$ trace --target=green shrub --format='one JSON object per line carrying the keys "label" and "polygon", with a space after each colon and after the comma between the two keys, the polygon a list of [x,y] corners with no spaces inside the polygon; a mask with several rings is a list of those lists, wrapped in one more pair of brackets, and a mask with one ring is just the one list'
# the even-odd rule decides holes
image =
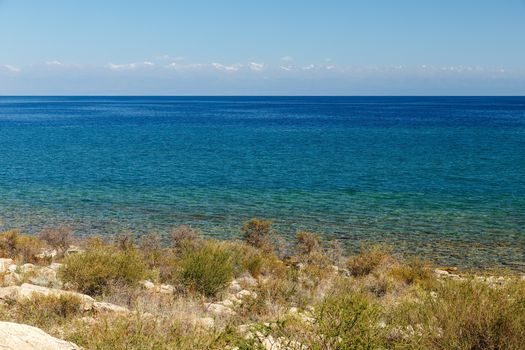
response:
{"label": "green shrub", "polygon": [[186,225],[182,225],[173,229],[170,236],[172,248],[173,248],[177,251],[180,251],[186,248],[194,247],[201,241],[201,234],[199,230]]}
{"label": "green shrub", "polygon": [[82,301],[77,297],[73,295],[47,296],[39,295],[35,295],[30,298],[24,299],[18,302],[11,311],[15,318],[19,322],[26,323],[40,327],[46,328],[54,326],[56,324],[62,324],[83,313]]}
{"label": "green shrub", "polygon": [[319,252],[321,249],[321,240],[319,235],[315,233],[304,231],[299,231],[296,236],[298,253],[302,255],[308,255]]}
{"label": "green shrub", "polygon": [[381,331],[378,325],[379,317],[378,308],[371,304],[365,296],[350,290],[349,286],[341,285],[334,289],[332,293],[324,299],[318,307],[314,315],[315,321],[314,333],[318,335],[309,340],[312,342],[308,348],[319,349],[337,349],[341,350],[354,349],[374,349],[381,348]]}
{"label": "green shrub", "polygon": [[372,272],[389,258],[389,255],[387,251],[384,247],[374,246],[370,248],[362,249],[359,254],[348,259],[347,266],[351,274],[356,277],[366,276]]}
{"label": "green shrub", "polygon": [[253,218],[243,224],[241,231],[243,235],[244,239],[248,244],[261,250],[265,252],[270,252],[274,249],[271,241],[273,233],[271,221],[256,219],[258,218]]}
{"label": "green shrub", "polygon": [[413,258],[401,264],[398,264],[392,267],[390,273],[393,278],[402,282],[408,285],[417,284],[429,288],[434,285],[435,279],[429,266],[420,259]]}
{"label": "green shrub", "polygon": [[[418,336],[406,339],[397,339],[402,345],[429,349],[458,349],[471,350],[494,349],[523,349],[525,342],[525,282],[516,282],[501,286],[492,286],[486,283],[472,280],[462,281],[449,280],[439,284],[434,291],[419,299],[419,301],[406,304],[398,311],[405,322],[404,329],[409,327],[417,331]],[[402,325],[403,321],[395,320],[394,324]]]}
{"label": "green shrub", "polygon": [[60,276],[65,283],[70,283],[78,290],[86,294],[93,295],[100,295],[105,293],[113,286],[131,286],[136,284],[140,280],[145,278],[147,273],[146,267],[136,250],[130,249],[124,251],[120,251],[110,246],[101,245],[92,247],[84,253],[72,255],[67,257],[63,260],[64,265],[59,272]]}
{"label": "green shrub", "polygon": [[8,257],[20,260],[23,262],[36,262],[36,256],[45,245],[41,240],[33,236],[23,235],[17,230],[11,230],[0,233],[0,256]]}
{"label": "green shrub", "polygon": [[267,256],[265,257],[261,251],[242,242],[237,242],[225,242],[223,243],[231,254],[234,268],[234,275],[238,276],[248,271],[253,277],[258,277],[261,273],[264,267],[265,263],[271,257]]}
{"label": "green shrub", "polygon": [[224,290],[233,277],[234,273],[234,268],[232,256],[226,245],[213,241],[206,241],[195,249],[187,249],[182,252],[182,258],[180,262],[180,281],[187,289],[197,291],[208,297],[216,296],[220,291]]}

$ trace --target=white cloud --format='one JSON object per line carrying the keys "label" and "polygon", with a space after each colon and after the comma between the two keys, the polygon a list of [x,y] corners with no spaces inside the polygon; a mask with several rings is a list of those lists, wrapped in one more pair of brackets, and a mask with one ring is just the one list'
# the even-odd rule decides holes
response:
{"label": "white cloud", "polygon": [[281,57],[281,60],[286,62],[290,62],[294,60],[293,59],[291,56],[285,56]]}
{"label": "white cloud", "polygon": [[152,67],[156,65],[153,62],[149,61],[144,61],[140,63],[136,63],[118,64],[110,63],[105,66],[107,68],[111,70],[118,71],[135,70],[139,68]]}
{"label": "white cloud", "polygon": [[293,70],[294,67],[289,65],[287,66],[280,66],[281,71],[282,70],[289,71]]}
{"label": "white cloud", "polygon": [[215,69],[224,71],[233,72],[238,71],[241,66],[242,65],[237,64],[233,65],[225,65],[218,63],[213,63],[211,64]]}
{"label": "white cloud", "polygon": [[52,66],[61,66],[62,64],[63,63],[57,60],[52,60],[54,61],[49,61],[45,62],[45,65]]}
{"label": "white cloud", "polygon": [[305,66],[301,69],[306,70],[311,70],[316,68],[316,65],[312,64]]}
{"label": "white cloud", "polygon": [[3,68],[11,72],[20,72],[21,70],[20,68],[7,64],[3,65],[0,65],[0,68]]}
{"label": "white cloud", "polygon": [[173,70],[179,70],[177,71],[186,70],[199,69],[205,66],[202,64],[197,63],[189,64],[184,64],[176,62],[173,62],[169,64],[164,67]]}
{"label": "white cloud", "polygon": [[265,67],[266,66],[262,63],[250,62],[249,64],[249,68],[253,71],[262,71]]}

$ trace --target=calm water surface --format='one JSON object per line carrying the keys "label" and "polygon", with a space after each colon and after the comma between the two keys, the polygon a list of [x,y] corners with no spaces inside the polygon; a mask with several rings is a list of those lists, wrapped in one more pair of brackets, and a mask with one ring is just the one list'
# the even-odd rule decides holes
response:
{"label": "calm water surface", "polygon": [[184,98],[112,97],[0,97],[0,224],[0,228],[18,227],[27,232],[37,232],[44,227],[69,224],[82,234],[109,234],[117,232],[166,232],[175,225],[190,224],[213,236],[235,237],[243,220],[255,216],[273,219],[282,233],[289,236],[302,229],[316,231],[330,238],[339,238],[354,249],[361,241],[377,241],[391,243],[400,251],[414,252],[443,263],[465,266],[503,266],[525,270],[525,98],[382,98],[310,97],[306,98],[248,97],[239,98],[199,97]]}

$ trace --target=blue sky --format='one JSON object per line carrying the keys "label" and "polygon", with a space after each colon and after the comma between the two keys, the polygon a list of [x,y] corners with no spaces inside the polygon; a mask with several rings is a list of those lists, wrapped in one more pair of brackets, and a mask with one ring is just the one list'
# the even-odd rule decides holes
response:
{"label": "blue sky", "polygon": [[525,0],[348,0],[344,1],[274,0],[257,1],[241,0],[206,1],[148,0],[0,0],[0,94],[7,95],[246,95],[525,95]]}

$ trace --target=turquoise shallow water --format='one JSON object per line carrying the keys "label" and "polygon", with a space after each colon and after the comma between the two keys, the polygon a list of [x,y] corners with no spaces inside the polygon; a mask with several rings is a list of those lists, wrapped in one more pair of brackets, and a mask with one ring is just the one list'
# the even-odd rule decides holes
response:
{"label": "turquoise shallow water", "polygon": [[340,239],[354,249],[361,241],[379,241],[393,244],[398,250],[414,252],[443,263],[474,267],[503,266],[525,270],[525,98],[349,97],[180,97],[176,98],[130,97],[1,97],[0,102],[0,215],[4,228],[18,227],[28,232],[37,232],[44,227],[69,224],[82,234],[106,234],[129,231],[139,234],[152,231],[164,233],[177,224],[192,224],[210,235],[228,237],[237,236],[242,220],[255,216],[273,219],[283,235],[292,236],[299,228],[317,231],[327,237]]}

